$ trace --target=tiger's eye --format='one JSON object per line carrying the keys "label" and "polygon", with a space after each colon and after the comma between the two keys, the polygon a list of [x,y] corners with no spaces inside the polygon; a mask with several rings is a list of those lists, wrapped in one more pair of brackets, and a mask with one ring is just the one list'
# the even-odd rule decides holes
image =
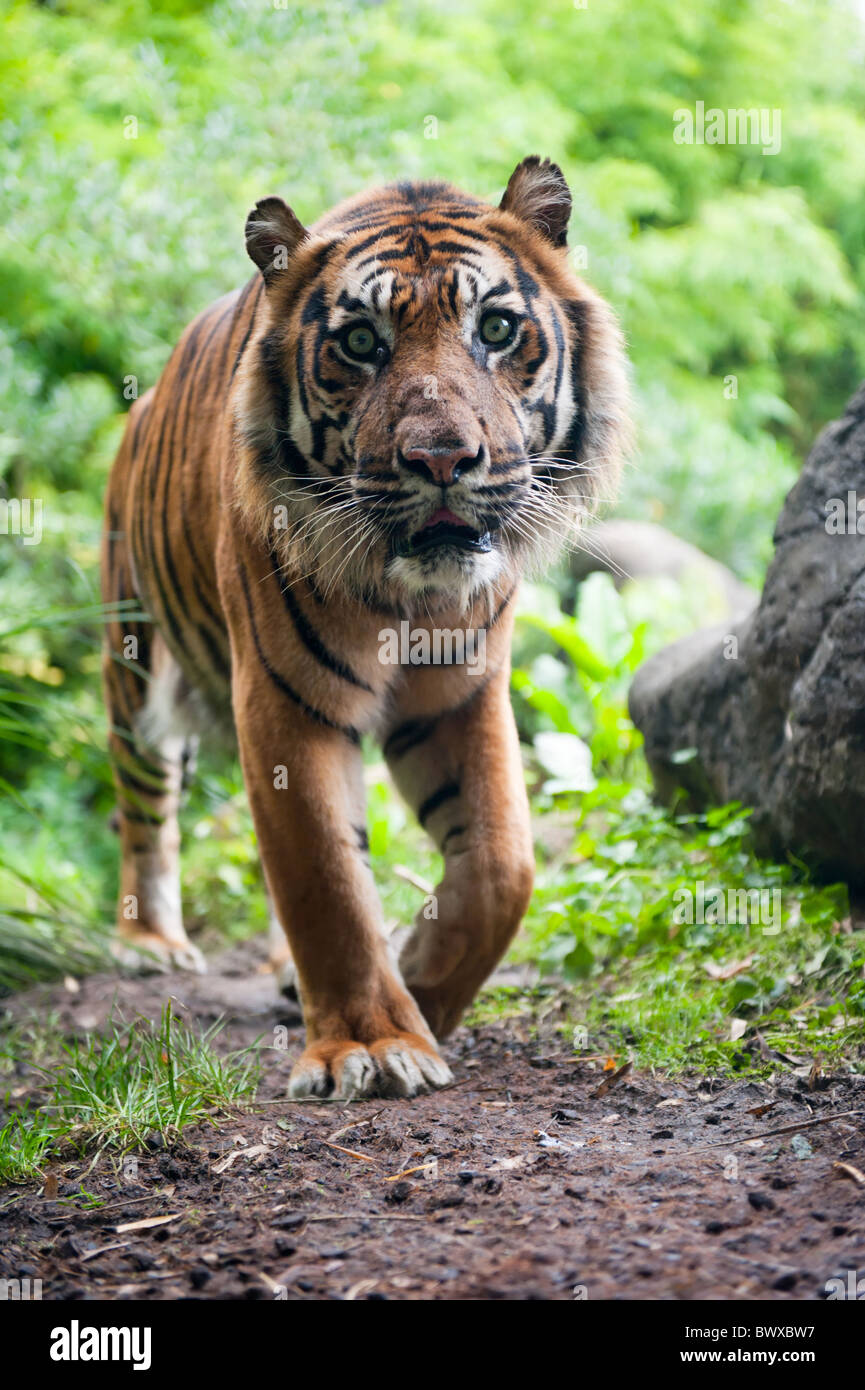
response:
{"label": "tiger's eye", "polygon": [[375,333],[369,326],[360,324],[348,329],[343,339],[343,346],[349,354],[359,359],[367,359],[371,357],[376,347],[377,341]]}
{"label": "tiger's eye", "polygon": [[515,329],[515,322],[510,316],[500,312],[492,312],[485,315],[480,324],[480,336],[487,345],[498,348],[505,346],[512,340]]}

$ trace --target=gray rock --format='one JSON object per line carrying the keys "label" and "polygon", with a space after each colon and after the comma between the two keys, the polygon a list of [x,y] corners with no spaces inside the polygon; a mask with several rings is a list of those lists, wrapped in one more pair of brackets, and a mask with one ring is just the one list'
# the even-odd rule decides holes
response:
{"label": "gray rock", "polygon": [[[775,553],[757,610],[743,619],[690,635],[655,655],[636,673],[629,700],[632,719],[645,736],[646,752],[660,798],[670,800],[677,788],[685,788],[692,808],[736,799],[754,808],[753,826],[760,851],[778,856],[790,851],[830,876],[865,885],[865,390],[863,386],[848,404],[844,416],[823,430],[784,506],[775,529]],[[831,499],[846,500],[854,492],[853,533],[835,534],[826,516]],[[855,500],[863,499],[862,534],[856,532]]]}
{"label": "gray rock", "polygon": [[580,581],[593,571],[609,572],[618,588],[633,579],[668,577],[681,581],[692,578],[710,593],[716,593],[723,599],[716,611],[724,612],[724,602],[730,614],[743,615],[756,605],[757,594],[739,580],[729,568],[707,555],[694,545],[655,523],[616,518],[593,525],[583,534],[583,547],[572,552],[569,558],[569,568],[573,577]]}

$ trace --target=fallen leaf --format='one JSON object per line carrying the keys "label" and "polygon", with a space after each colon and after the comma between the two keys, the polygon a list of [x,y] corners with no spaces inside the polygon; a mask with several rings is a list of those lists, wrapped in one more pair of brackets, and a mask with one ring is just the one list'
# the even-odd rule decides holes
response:
{"label": "fallen leaf", "polygon": [[243,1149],[233,1151],[211,1169],[216,1174],[220,1174],[228,1169],[238,1157],[250,1158],[268,1153],[270,1147],[266,1144],[260,1144]]}
{"label": "fallen leaf", "polygon": [[44,1199],[51,1201],[56,1199],[58,1191],[58,1180],[55,1174],[48,1174],[45,1180],[43,1192]]}
{"label": "fallen leaf", "polygon": [[703,969],[711,978],[717,981],[728,980],[750,968],[754,960],[754,956],[750,955],[742,960],[729,962],[725,965],[720,965],[713,961],[704,962]]}
{"label": "fallen leaf", "polygon": [[682,1106],[686,1103],[684,1099],[680,1098],[668,1098],[658,1103],[655,1108],[661,1108]]}
{"label": "fallen leaf", "polygon": [[534,1136],[538,1144],[542,1147],[565,1151],[570,1150],[572,1146],[556,1137],[550,1135],[543,1131],[535,1131]]}
{"label": "fallen leaf", "polygon": [[258,1271],[258,1276],[269,1290],[276,1296],[285,1292],[286,1286],[272,1279],[272,1277],[264,1271]]}
{"label": "fallen leaf", "polygon": [[351,1149],[324,1139],[324,1144],[333,1149],[345,1154],[350,1157],[371,1163],[377,1163],[378,1159],[365,1153]]}
{"label": "fallen leaf", "polygon": [[369,1292],[376,1287],[378,1280],[369,1278],[361,1280],[354,1284],[346,1293],[344,1301],[355,1301],[361,1294]]}
{"label": "fallen leaf", "polygon": [[731,1019],[730,1038],[731,1041],[735,1041],[741,1038],[747,1030],[748,1024],[746,1020],[736,1018]]}
{"label": "fallen leaf", "polygon": [[117,1242],[106,1246],[89,1248],[80,1256],[82,1263],[86,1262],[100,1255],[116,1249],[128,1247],[130,1242],[127,1241],[123,1242]]}
{"label": "fallen leaf", "polygon": [[115,1231],[119,1234],[131,1231],[148,1229],[167,1224],[176,1220],[181,1219],[182,1213],[123,1223],[115,1227]]}
{"label": "fallen leaf", "polygon": [[632,1061],[629,1060],[611,1074],[605,1077],[594,1091],[590,1093],[591,1098],[599,1098],[606,1094],[608,1091],[625,1079],[632,1069]]}
{"label": "fallen leaf", "polygon": [[419,1172],[427,1172],[431,1171],[433,1160],[428,1161],[403,1170],[393,1175],[386,1177],[385,1181],[390,1182],[394,1182]]}
{"label": "fallen leaf", "polygon": [[749,1108],[747,1112],[757,1117],[764,1115],[778,1104],[778,1100],[777,1099]]}
{"label": "fallen leaf", "polygon": [[841,1177],[850,1179],[855,1182],[860,1186],[865,1186],[865,1175],[854,1165],[838,1161],[833,1163],[833,1168]]}

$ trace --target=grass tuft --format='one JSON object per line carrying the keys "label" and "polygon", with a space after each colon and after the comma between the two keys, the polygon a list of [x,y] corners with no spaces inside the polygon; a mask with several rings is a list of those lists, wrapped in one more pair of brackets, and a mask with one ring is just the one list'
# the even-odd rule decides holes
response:
{"label": "grass tuft", "polygon": [[191,1124],[215,1123],[219,1115],[254,1095],[259,1079],[259,1063],[250,1050],[219,1055],[213,1046],[221,1022],[200,1034],[187,1026],[174,1014],[170,1000],[165,1006],[158,1025],[141,1017],[129,1023],[110,1020],[106,1033],[64,1043],[59,1063],[35,1069],[45,1078],[47,1096],[37,1111],[29,1108],[12,1116],[0,1133],[0,1179],[16,1182],[39,1176],[45,1160],[73,1147],[77,1153],[99,1153],[109,1148],[121,1154],[141,1147],[156,1134],[167,1143],[175,1142]]}

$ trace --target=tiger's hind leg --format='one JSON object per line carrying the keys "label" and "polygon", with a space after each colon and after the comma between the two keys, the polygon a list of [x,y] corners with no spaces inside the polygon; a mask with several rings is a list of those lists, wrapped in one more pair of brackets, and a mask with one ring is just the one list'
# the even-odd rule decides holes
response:
{"label": "tiger's hind leg", "polygon": [[194,740],[178,729],[182,675],[159,633],[151,638],[140,624],[117,622],[109,624],[104,665],[104,682],[109,721],[109,748],[117,797],[117,822],[121,846],[121,874],[116,926],[118,941],[115,953],[120,960],[140,962],[145,952],[165,966],[202,972],[207,968],[201,952],[187,939],[181,909],[178,812],[184,777]]}

